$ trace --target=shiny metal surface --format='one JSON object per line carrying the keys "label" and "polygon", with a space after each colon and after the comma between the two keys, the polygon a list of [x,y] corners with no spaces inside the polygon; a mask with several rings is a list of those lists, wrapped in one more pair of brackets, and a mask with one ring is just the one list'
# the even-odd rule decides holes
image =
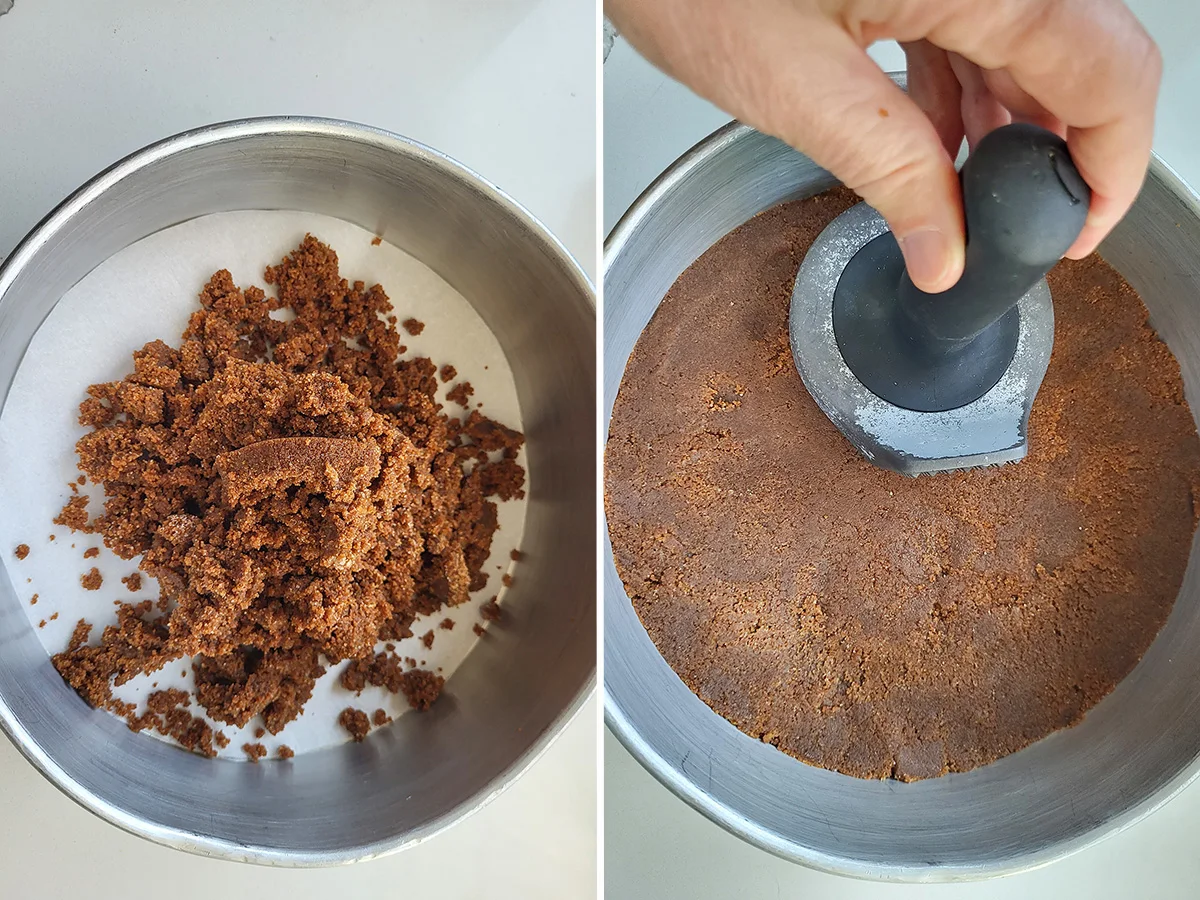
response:
{"label": "shiny metal surface", "polygon": [[88,708],[54,671],[4,573],[0,573],[0,725],[27,758],[63,791],[92,811],[131,832],[183,850],[253,862],[310,867],[365,859],[423,841],[497,795],[535,760],[591,693],[595,666],[595,315],[593,286],[563,247],[526,211],[484,180],[437,152],[386,132],[330,120],[279,118],[233,122],[179,135],[141,151],[96,177],[45,219],[11,255],[0,273],[0,404],[35,330],[64,292],[109,255],[152,232],[196,216],[234,209],[296,209],[336,216],[375,231],[429,265],[469,300],[496,335],[511,362],[528,440],[530,483],[521,575],[505,599],[506,619],[463,663],[430,713],[405,716],[365,741],[299,756],[289,764],[253,765],[201,758],[128,730],[121,720]]}
{"label": "shiny metal surface", "polygon": [[854,375],[842,355],[835,336],[833,308],[839,281],[850,260],[867,245],[888,230],[882,215],[865,203],[859,203],[840,215],[822,231],[804,258],[793,289],[789,317],[789,338],[796,367],[815,402],[847,439],[873,464],[910,475],[1002,464],[1024,458],[1027,451],[1027,427],[1033,401],[1049,364],[1054,336],[1053,309],[1048,285],[1043,278],[1018,301],[1020,320],[1015,356],[998,382],[984,395],[964,406],[941,412],[919,412],[894,405],[873,393]]}
{"label": "shiny metal surface", "polygon": [[[670,669],[644,631],[616,574],[606,530],[604,578],[606,722],[633,755],[670,790],[729,831],[779,856],[835,873],[880,880],[949,881],[995,876],[1040,866],[1126,827],[1171,798],[1200,772],[1200,676],[1193,661],[1200,641],[1200,600],[1195,545],[1182,592],[1169,621],[1139,666],[1078,725],[977,771],[909,784],[860,780],[811,767],[743,734],[701,702]],[[677,162],[634,205],[609,236],[605,254],[604,407],[607,424],[629,354],[664,294],[682,271],[719,238],[761,211],[783,201],[809,196],[835,184],[831,176],[783,144],[735,123],[713,134]],[[1142,293],[1155,326],[1179,359],[1193,410],[1200,405],[1200,200],[1161,160],[1155,159],[1139,202],[1101,251]]]}

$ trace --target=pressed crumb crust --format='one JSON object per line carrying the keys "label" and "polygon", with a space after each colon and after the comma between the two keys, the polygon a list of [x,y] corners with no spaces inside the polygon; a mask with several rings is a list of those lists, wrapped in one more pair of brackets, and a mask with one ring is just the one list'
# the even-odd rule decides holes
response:
{"label": "pressed crumb crust", "polygon": [[791,292],[802,257],[821,229],[856,200],[839,190],[770,210],[740,227],[704,254],[673,286],[636,345],[615,404],[606,450],[606,508],[617,568],[638,614],[665,659],[700,698],[747,734],[813,764],[860,777],[914,780],[984,765],[1078,721],[1134,667],[1166,620],[1182,582],[1195,526],[1200,446],[1175,359],[1148,324],[1146,309],[1133,289],[1099,257],[1061,264],[1049,276],[1057,320],[1053,356],[1030,421],[1029,457],[1016,465],[912,479],[874,467],[857,453],[813,403],[794,368],[786,325]]}

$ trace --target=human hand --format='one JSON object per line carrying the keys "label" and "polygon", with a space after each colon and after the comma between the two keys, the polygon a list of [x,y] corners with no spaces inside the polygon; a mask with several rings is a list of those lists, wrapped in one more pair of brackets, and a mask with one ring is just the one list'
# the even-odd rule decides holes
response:
{"label": "human hand", "polygon": [[[1151,149],[1155,104],[1163,66],[1157,46],[1120,0],[606,0],[606,11],[624,35],[658,67],[751,126],[780,138],[821,164],[881,212],[900,242],[913,283],[930,293],[946,290],[960,278],[964,261],[964,226],[960,186],[952,163],[965,135],[972,145],[991,130],[1014,120],[1033,122],[1065,136],[1075,164],[1093,191],[1087,225],[1067,256],[1078,259],[1092,252],[1132,205],[1144,179]],[[874,40],[898,39],[908,58],[910,93],[906,96],[864,52]]]}

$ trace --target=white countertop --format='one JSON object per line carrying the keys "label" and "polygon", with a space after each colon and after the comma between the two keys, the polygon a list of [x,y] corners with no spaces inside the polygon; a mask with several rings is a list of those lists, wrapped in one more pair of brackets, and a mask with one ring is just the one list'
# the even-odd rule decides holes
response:
{"label": "white countertop", "polygon": [[[904,886],[860,882],[815,872],[776,858],[733,837],[669,793],[634,760],[611,734],[605,734],[605,892],[612,900],[793,897],[826,900],[928,898],[935,900],[1032,900],[1085,897],[1089,900],[1200,898],[1200,857],[1196,836],[1200,829],[1200,784],[1196,784],[1150,818],[1112,839],[1042,870],[995,881],[964,885]],[[619,39],[604,67],[604,228],[608,231],[651,180],[691,146],[730,118],[655,71]],[[1129,3],[1158,40],[1167,64],[1155,148],[1191,185],[1200,186],[1200,140],[1195,93],[1200,80],[1200,7],[1192,0],[1133,0]],[[903,55],[895,45],[879,45],[873,54],[887,70],[903,68]]]}
{"label": "white countertop", "polygon": [[[228,0],[183,4],[126,0],[18,0],[0,20],[0,260],[57,203],[98,170],[150,142],[190,127],[248,115],[307,114],[355,120],[399,132],[452,155],[509,193],[549,226],[595,278],[595,7],[585,0],[341,0],[259,4]],[[259,868],[189,856],[128,836],[72,804],[0,738],[0,898],[7,900],[198,898],[248,896],[302,898],[401,895],[428,898],[570,898],[594,896],[596,865],[596,703],[593,699],[539,762],[508,791],[478,814],[418,848],[377,861],[339,869],[296,871]]]}

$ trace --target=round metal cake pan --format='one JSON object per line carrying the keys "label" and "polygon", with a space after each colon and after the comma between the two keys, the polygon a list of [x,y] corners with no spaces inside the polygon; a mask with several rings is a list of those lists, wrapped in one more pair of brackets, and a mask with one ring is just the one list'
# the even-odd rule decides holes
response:
{"label": "round metal cake pan", "polygon": [[[111,714],[90,709],[59,677],[25,615],[7,573],[0,570],[0,726],[31,763],[75,801],[129,832],[190,852],[250,862],[298,866],[339,864],[375,857],[425,840],[493,799],[535,761],[590,696],[595,680],[595,306],[593,285],[562,245],[528,212],[483,178],[428,147],[390,133],[347,122],[287,117],[228,122],[181,134],[145,148],[92,179],[36,226],[0,268],[0,405],[36,329],[67,290],[106,258],[148,234],[200,215],[239,209],[289,209],[334,216],[372,230],[429,266],[468,300],[495,334],[510,362],[522,412],[530,474],[521,577],[505,597],[506,622],[478,645],[448,681],[444,695],[427,714],[404,716],[364,741],[303,754],[286,764],[254,765],[202,758],[132,731]],[[20,515],[0,499],[0,515]],[[20,473],[0,472],[1,486]]]}
{"label": "round metal cake pan", "polygon": [[[1134,671],[1080,723],[986,767],[911,784],[861,780],[808,765],[740,732],[692,693],[658,653],[622,588],[605,528],[604,580],[605,708],[607,725],[646,768],[680,798],[734,834],[778,856],[833,873],[869,879],[900,881],[956,881],[997,876],[1042,866],[1129,826],[1174,797],[1200,773],[1200,675],[1193,661],[1200,642],[1200,582],[1195,541],[1183,586],[1168,622]],[[837,184],[832,176],[789,147],[736,122],[708,137],[676,162],[632,206],[607,239],[604,264],[604,413],[607,427],[624,370],[636,342],[674,280],[718,239],[775,204],[811,196]],[[1181,363],[1186,390],[1194,411],[1200,403],[1200,198],[1157,156],[1136,206],[1100,250],[1142,295],[1157,330]]]}

